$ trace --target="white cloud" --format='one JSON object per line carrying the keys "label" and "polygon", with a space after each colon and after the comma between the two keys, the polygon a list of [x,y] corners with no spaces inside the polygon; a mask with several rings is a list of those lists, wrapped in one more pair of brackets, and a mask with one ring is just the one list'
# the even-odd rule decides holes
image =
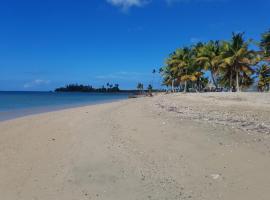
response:
{"label": "white cloud", "polygon": [[42,85],[46,85],[50,84],[51,81],[49,80],[36,79],[36,80],[29,82],[24,84],[23,87],[27,89],[27,88],[31,88]]}
{"label": "white cloud", "polygon": [[202,39],[201,38],[193,37],[191,39],[190,37],[190,42],[193,44],[195,44],[202,41]]}
{"label": "white cloud", "polygon": [[[109,3],[114,6],[120,7],[122,11],[126,12],[132,7],[142,7],[147,4],[153,1],[151,0],[105,0]],[[170,6],[174,4],[175,3],[182,3],[199,2],[203,2],[207,3],[214,2],[226,2],[231,0],[162,0],[167,3],[166,4]]]}
{"label": "white cloud", "polygon": [[126,12],[127,11],[132,7],[141,7],[145,5],[148,1],[144,0],[107,0],[107,2],[114,6],[120,7],[122,11]]}

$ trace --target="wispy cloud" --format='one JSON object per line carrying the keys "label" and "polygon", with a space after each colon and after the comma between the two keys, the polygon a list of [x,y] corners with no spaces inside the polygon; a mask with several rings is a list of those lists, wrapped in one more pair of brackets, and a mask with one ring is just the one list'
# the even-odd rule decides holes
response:
{"label": "wispy cloud", "polygon": [[24,84],[23,87],[26,89],[36,87],[36,86],[47,85],[51,83],[51,81],[49,80],[35,79],[37,80],[34,80],[30,82]]}
{"label": "wispy cloud", "polygon": [[190,42],[193,44],[195,44],[202,41],[202,39],[197,37],[192,37],[191,39],[190,37]]}
{"label": "wispy cloud", "polygon": [[167,4],[171,6],[172,5],[175,3],[184,3],[199,2],[207,2],[205,3],[209,2],[207,3],[214,2],[225,2],[230,0],[165,0]]}
{"label": "wispy cloud", "polygon": [[[106,0],[108,3],[114,6],[118,7],[124,12],[128,12],[131,7],[143,7],[147,4],[153,2],[152,0]],[[231,0],[163,0],[167,5],[171,6],[175,4],[176,3],[187,3],[198,2],[196,3],[203,2],[207,3],[216,2],[226,2]]]}
{"label": "wispy cloud", "polygon": [[120,8],[121,8],[122,11],[126,12],[132,7],[142,7],[147,3],[149,2],[145,0],[107,0],[107,2],[114,6],[116,6]]}

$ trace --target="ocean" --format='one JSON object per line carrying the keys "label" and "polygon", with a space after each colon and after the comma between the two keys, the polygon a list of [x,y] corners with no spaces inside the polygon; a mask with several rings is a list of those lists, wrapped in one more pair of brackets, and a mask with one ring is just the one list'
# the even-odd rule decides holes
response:
{"label": "ocean", "polygon": [[87,105],[103,103],[116,101],[118,100],[127,99],[129,94],[125,93],[65,93],[43,92],[0,92],[0,121],[10,119],[27,115],[56,110]]}

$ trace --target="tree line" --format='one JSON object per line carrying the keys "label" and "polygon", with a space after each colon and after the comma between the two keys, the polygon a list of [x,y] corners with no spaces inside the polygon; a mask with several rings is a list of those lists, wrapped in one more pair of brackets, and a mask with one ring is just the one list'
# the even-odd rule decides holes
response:
{"label": "tree line", "polygon": [[57,88],[56,87],[55,92],[90,92],[107,93],[120,92],[119,85],[120,84],[113,84],[107,83],[106,86],[108,87],[103,86],[100,88],[94,88],[94,87],[90,85],[74,84],[69,84],[64,87]]}
{"label": "tree line", "polygon": [[[256,83],[256,86],[259,91],[269,91],[270,81],[270,30],[262,34],[260,42],[256,42],[250,39],[245,41],[244,33],[233,33],[232,38],[228,41],[211,41],[204,43],[200,42],[194,45],[176,49],[166,60],[165,66],[159,69],[159,71],[162,76],[164,85],[171,87],[172,91],[179,90],[185,92],[194,90],[197,91],[202,91],[212,85],[212,91],[220,91],[222,90],[239,92],[250,87]],[[260,49],[256,51],[250,48],[251,44],[256,44]]]}

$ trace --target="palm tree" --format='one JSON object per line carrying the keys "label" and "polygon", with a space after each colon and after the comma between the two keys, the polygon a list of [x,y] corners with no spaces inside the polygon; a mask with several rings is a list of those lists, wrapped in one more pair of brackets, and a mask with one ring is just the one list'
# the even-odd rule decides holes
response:
{"label": "palm tree", "polygon": [[269,60],[270,61],[269,57],[270,59],[270,28],[268,31],[262,34],[262,38],[260,44],[261,47],[264,52],[265,55]]}
{"label": "palm tree", "polygon": [[202,43],[198,43],[198,44],[190,48],[184,48],[183,51],[183,59],[181,63],[182,70],[183,70],[185,74],[181,76],[181,81],[184,81],[184,92],[188,91],[187,90],[187,85],[189,84],[194,90],[194,82],[196,86],[196,91],[201,90],[200,86],[203,80],[203,76],[204,74],[202,71],[202,65],[198,64],[196,61],[198,54],[199,49],[202,48],[203,44]]}
{"label": "palm tree", "polygon": [[209,70],[210,72],[212,81],[216,88],[218,88],[217,79],[217,78],[221,63],[222,63],[221,54],[221,45],[220,41],[211,41],[197,49],[197,54],[196,59],[197,63],[201,65],[205,70]]}
{"label": "palm tree", "polygon": [[186,48],[177,49],[171,56],[169,63],[172,67],[171,66],[171,71],[175,74],[177,82],[184,82],[184,88],[183,92],[185,92],[187,91],[187,87],[188,81],[194,81],[194,75],[192,75],[193,70],[192,68],[194,63],[193,54],[194,53],[192,49],[188,47],[184,47]]}
{"label": "palm tree", "polygon": [[[263,34],[261,39],[260,46],[263,51],[257,52],[250,49],[249,48],[251,40],[246,41],[244,38],[244,33],[233,33],[231,41],[209,41],[207,44],[199,43],[194,46],[176,49],[169,57],[166,62],[166,66],[160,69],[160,73],[163,78],[163,84],[171,87],[174,92],[174,87],[180,86],[185,93],[190,87],[200,91],[208,83],[208,79],[204,75],[205,70],[210,72],[212,81],[216,88],[220,85],[230,88],[231,91],[241,91],[241,89],[250,87],[254,83],[256,70],[259,77],[259,87],[269,89],[268,75],[269,73],[267,66],[262,67],[256,65],[261,61],[265,61],[261,64],[267,64],[270,60],[270,30]],[[257,71],[258,67],[259,67],[259,71]]]}
{"label": "palm tree", "polygon": [[141,84],[142,83],[138,83],[137,86],[137,90],[139,90],[140,92]]}
{"label": "palm tree", "polygon": [[152,71],[153,77],[152,84],[154,87],[155,79],[156,69],[153,69]]}
{"label": "palm tree", "polygon": [[147,90],[148,88],[148,92],[151,93],[152,93],[153,88],[151,84],[149,84]]}
{"label": "palm tree", "polygon": [[176,81],[178,77],[178,62],[177,64],[178,56],[178,50],[176,50],[176,51],[172,53],[166,61],[166,65],[162,70],[162,72],[161,72],[164,78],[164,80],[163,84],[167,86],[171,85],[171,91],[173,92],[175,91],[174,88]]}
{"label": "palm tree", "polygon": [[222,61],[221,65],[223,68],[223,74],[225,78],[225,80],[228,80],[228,75],[229,77],[231,90],[232,90],[233,84],[233,78],[235,78],[234,82],[235,82],[234,86],[236,87],[236,91],[239,92],[240,90],[240,86],[247,86],[253,82],[249,81],[245,81],[250,79],[250,77],[254,74],[255,70],[254,71],[253,66],[257,64],[259,60],[258,56],[255,51],[249,50],[249,42],[246,42],[243,37],[245,33],[236,33],[238,34],[233,33],[232,40],[229,42],[224,42],[223,45],[223,50],[222,54],[223,58],[223,63]]}
{"label": "palm tree", "polygon": [[171,84],[172,90],[173,92],[175,84],[177,86],[182,84],[180,83],[184,83],[183,93],[187,91],[188,84],[190,85],[194,85],[193,83],[197,82],[197,88],[199,88],[198,86],[198,82],[202,76],[204,74],[201,72],[201,68],[200,65],[196,64],[195,60],[196,56],[196,49],[198,46],[191,48],[190,47],[180,48],[173,52],[167,60],[166,65],[163,69],[162,74],[164,78],[164,84],[166,85]]}
{"label": "palm tree", "polygon": [[161,74],[163,77],[163,85],[166,85],[167,87],[171,86],[171,91],[174,92],[174,88],[175,84],[176,74],[175,75],[174,71],[170,70],[172,69],[172,66],[170,65],[168,65],[164,67],[161,73]]}
{"label": "palm tree", "polygon": [[138,83],[137,86],[137,91],[138,89],[141,94],[143,93],[143,91],[144,85],[142,83]]}
{"label": "palm tree", "polygon": [[257,71],[258,79],[259,77],[258,83],[258,87],[259,91],[269,91],[270,87],[270,66],[269,66],[265,64],[264,64],[260,66]]}
{"label": "palm tree", "polygon": [[164,69],[161,67],[160,67],[158,71],[159,75],[158,85],[160,86],[160,90],[161,90],[163,77],[162,77]]}

